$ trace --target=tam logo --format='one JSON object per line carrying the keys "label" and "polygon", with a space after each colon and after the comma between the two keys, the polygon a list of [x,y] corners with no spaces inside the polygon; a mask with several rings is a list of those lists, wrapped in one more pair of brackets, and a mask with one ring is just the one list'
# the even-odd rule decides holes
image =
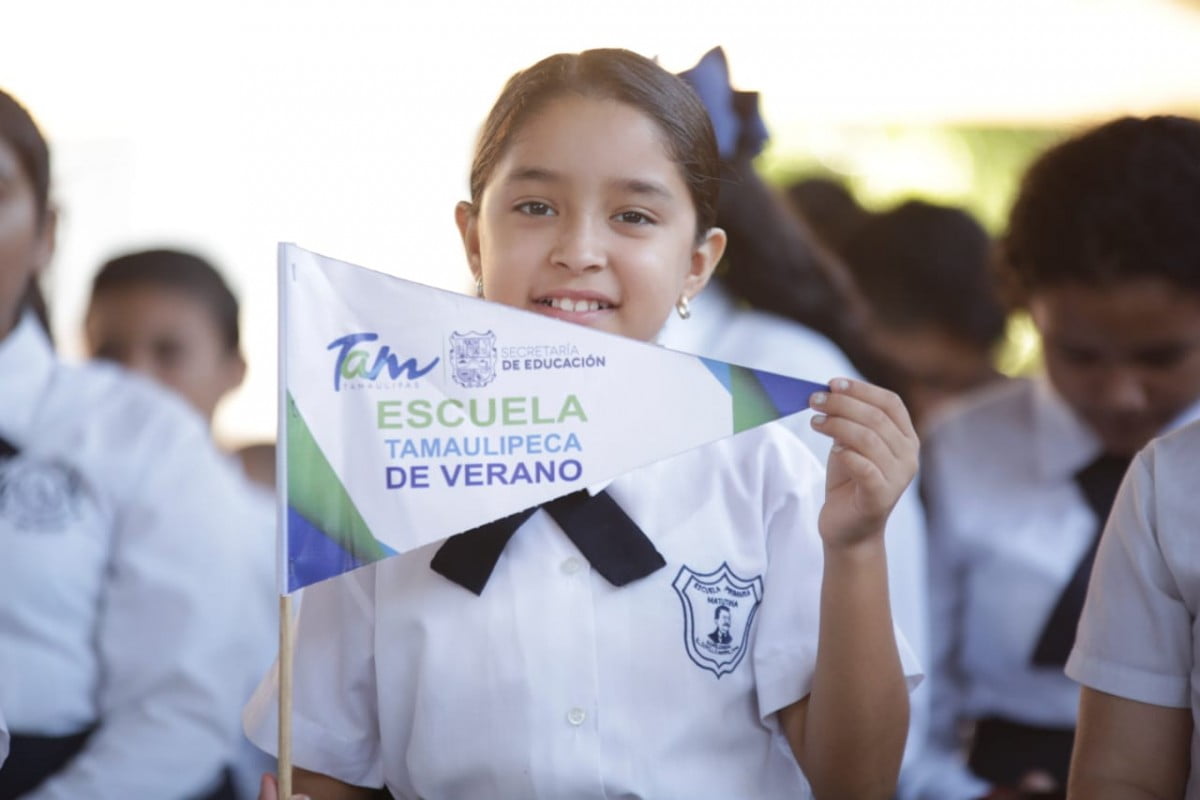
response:
{"label": "tam logo", "polygon": [[410,380],[422,377],[433,369],[440,359],[436,357],[422,367],[413,356],[402,361],[385,344],[374,350],[355,346],[359,344],[378,340],[378,334],[370,332],[347,334],[335,340],[327,346],[327,350],[338,350],[334,371],[333,383],[335,391],[340,391],[341,379],[377,380],[386,369],[386,377],[394,380],[402,378]]}

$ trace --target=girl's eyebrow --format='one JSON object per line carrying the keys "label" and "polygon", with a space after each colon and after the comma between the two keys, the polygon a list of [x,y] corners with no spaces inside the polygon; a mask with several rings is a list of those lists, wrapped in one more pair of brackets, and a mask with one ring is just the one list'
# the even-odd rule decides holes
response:
{"label": "girl's eyebrow", "polygon": [[[658,182],[639,178],[629,178],[625,179],[617,179],[611,182],[615,188],[635,194],[653,196],[665,199],[673,199],[673,194],[667,187]],[[540,167],[517,167],[504,179],[507,183],[530,182],[555,183],[561,183],[565,180],[563,175],[555,171]]]}
{"label": "girl's eyebrow", "polygon": [[657,182],[643,179],[625,179],[615,181],[618,187],[635,194],[646,195],[656,197],[667,200],[673,199],[674,195],[667,187]]}
{"label": "girl's eyebrow", "polygon": [[544,168],[531,166],[529,167],[517,167],[508,175],[505,182],[509,183],[530,181],[535,182],[557,183],[562,182],[563,178],[559,173]]}

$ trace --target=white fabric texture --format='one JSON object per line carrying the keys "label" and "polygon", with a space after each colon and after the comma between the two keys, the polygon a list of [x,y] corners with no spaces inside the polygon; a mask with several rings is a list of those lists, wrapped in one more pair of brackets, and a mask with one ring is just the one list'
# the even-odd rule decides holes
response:
{"label": "white fabric texture", "polygon": [[[811,455],[780,427],[768,425],[629,473],[608,484],[608,492],[651,538],[668,565],[619,589],[600,577],[545,512],[538,512],[513,536],[479,598],[429,568],[440,542],[306,589],[297,633],[293,727],[294,763],[351,783],[388,786],[397,798],[516,797],[528,798],[707,797],[804,798],[809,791],[773,713],[807,695],[815,663],[823,555],[815,520],[823,495],[823,472]],[[690,613],[698,640],[714,627],[710,605],[697,614],[673,586],[688,575],[716,572],[723,566],[744,582],[761,579],[761,604],[743,596],[732,632],[741,659],[730,673],[707,669],[689,653],[685,623]],[[244,715],[251,740],[275,750],[277,685],[270,674]],[[906,673],[916,681],[920,671],[902,636],[899,640]]]}
{"label": "white fabric texture", "polygon": [[[1079,688],[1058,669],[1032,666],[1030,660],[1046,621],[1095,534],[1098,521],[1075,481],[1075,473],[1101,454],[1101,443],[1044,379],[1012,379],[976,392],[945,414],[923,440],[923,484],[929,512],[932,642],[929,686],[932,704],[929,740],[920,762],[911,769],[904,797],[949,799],[981,797],[989,787],[966,768],[961,738],[963,723],[994,715],[1031,726],[1070,728],[1076,723]],[[1200,415],[1200,405],[1190,408],[1179,421]]]}
{"label": "white fabric texture", "polygon": [[[1082,684],[1102,692],[1153,705],[1190,709],[1194,721],[1200,718],[1200,537],[1200,425],[1199,421],[1148,445],[1133,463],[1119,493],[1098,551],[1075,647],[1066,666],[1067,674]],[[1188,800],[1200,799],[1200,737],[1194,724],[1190,747],[1192,769],[1185,794]]]}
{"label": "white fabric texture", "polygon": [[[739,306],[721,282],[715,280],[691,302],[692,317],[684,321],[672,316],[657,339],[662,346],[766,371],[824,383],[836,377],[862,378],[841,350],[830,340],[811,329],[782,317]],[[926,520],[915,480],[902,496],[889,519],[886,534],[890,600],[894,619],[923,665],[929,662]],[[922,684],[911,695],[909,734],[904,758],[905,768],[916,759],[916,751],[924,741],[929,716],[929,690]],[[805,411],[778,421],[801,440],[824,465],[833,440],[811,428],[812,412]]]}
{"label": "white fabric texture", "polygon": [[32,314],[0,343],[0,370],[4,400],[0,405],[0,435],[16,447],[19,456],[5,462],[0,517],[0,702],[12,734],[60,736],[100,724],[82,752],[27,798],[172,798],[203,790],[229,761],[249,664],[242,656],[260,632],[244,622],[251,576],[247,521],[237,484],[198,417],[165,391],[114,368],[98,365],[75,367],[60,364]]}

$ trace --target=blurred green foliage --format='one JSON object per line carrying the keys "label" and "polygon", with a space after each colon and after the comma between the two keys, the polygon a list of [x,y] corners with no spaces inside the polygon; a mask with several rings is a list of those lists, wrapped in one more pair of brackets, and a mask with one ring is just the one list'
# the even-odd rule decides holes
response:
{"label": "blurred green foliage", "polygon": [[[755,164],[768,181],[780,188],[806,177],[827,177],[842,182],[866,209],[877,212],[913,197],[967,209],[994,235],[1001,233],[1025,168],[1041,151],[1073,132],[1067,127],[897,126],[849,127],[792,136],[785,142],[774,139]],[[1028,374],[1040,366],[1039,337],[1026,312],[1014,312],[1010,317],[1007,334],[995,357],[998,368],[1009,375]]]}
{"label": "blurred green foliage", "polygon": [[876,211],[911,197],[968,208],[992,233],[1000,231],[1024,170],[1034,157],[1072,131],[1066,128],[1011,128],[972,126],[892,126],[852,127],[820,132],[819,141],[774,141],[758,159],[757,166],[768,181],[781,186],[803,177],[822,176],[842,180],[866,208]]}

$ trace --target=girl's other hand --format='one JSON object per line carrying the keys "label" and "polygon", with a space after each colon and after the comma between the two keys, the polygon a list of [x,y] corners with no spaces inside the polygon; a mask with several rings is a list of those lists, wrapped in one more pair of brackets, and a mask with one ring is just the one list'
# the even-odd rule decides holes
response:
{"label": "girl's other hand", "polygon": [[828,460],[825,504],[820,512],[819,525],[826,546],[847,547],[882,536],[887,518],[897,501],[917,471],[919,441],[906,408],[895,393],[861,381],[838,378],[830,382],[831,391],[814,393],[809,404],[817,413],[812,422],[814,429],[830,436],[835,441]]}
{"label": "girl's other hand", "polygon": [[[273,774],[265,773],[262,777],[260,784],[260,791],[258,796],[258,800],[279,800],[277,778]],[[291,800],[311,800],[307,795],[292,794]]]}

